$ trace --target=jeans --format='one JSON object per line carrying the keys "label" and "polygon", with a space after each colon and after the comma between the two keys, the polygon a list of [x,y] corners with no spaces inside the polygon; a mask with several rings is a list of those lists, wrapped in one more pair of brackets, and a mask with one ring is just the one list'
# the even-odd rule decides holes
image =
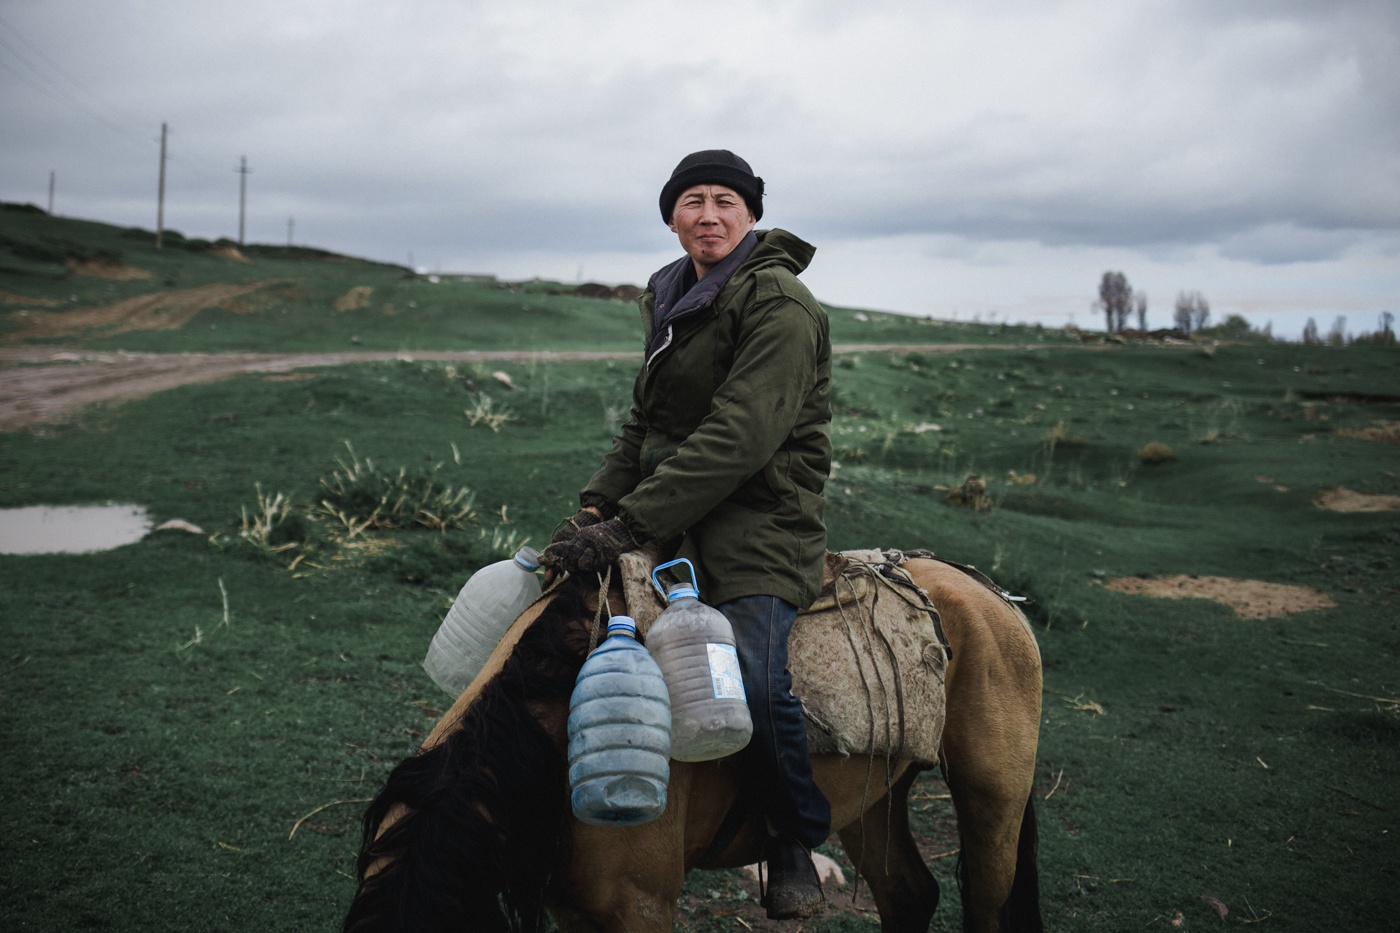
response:
{"label": "jeans", "polygon": [[830,805],[813,780],[802,702],[791,693],[792,679],[787,667],[787,641],[797,615],[796,608],[775,596],[748,596],[716,606],[729,621],[734,631],[741,672],[753,722],[753,737],[744,752],[758,777],[758,787],[771,833],[783,838],[794,838],[810,849],[825,842],[830,830]]}

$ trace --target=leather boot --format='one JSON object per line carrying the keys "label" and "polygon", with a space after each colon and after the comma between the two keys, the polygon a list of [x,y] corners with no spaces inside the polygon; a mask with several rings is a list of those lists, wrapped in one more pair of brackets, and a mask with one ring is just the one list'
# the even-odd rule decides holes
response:
{"label": "leather boot", "polygon": [[808,849],[796,840],[772,838],[765,849],[767,868],[767,885],[761,896],[761,905],[767,909],[767,918],[778,920],[811,918],[824,907],[824,897],[819,879]]}

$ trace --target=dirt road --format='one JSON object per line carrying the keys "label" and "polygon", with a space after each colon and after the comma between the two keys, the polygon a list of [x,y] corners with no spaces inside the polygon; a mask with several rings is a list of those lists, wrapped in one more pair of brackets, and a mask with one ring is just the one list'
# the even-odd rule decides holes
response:
{"label": "dirt road", "polygon": [[[640,353],[615,351],[492,351],[297,353],[291,354],[217,353],[162,354],[28,348],[0,350],[0,432],[67,420],[88,405],[119,403],[145,397],[178,386],[208,382],[243,373],[283,374],[306,368],[396,360],[412,360],[468,363],[577,361],[640,359]],[[921,345],[862,344],[834,346],[836,353],[875,352],[942,353],[978,349],[1026,349],[1022,347],[960,344]]]}

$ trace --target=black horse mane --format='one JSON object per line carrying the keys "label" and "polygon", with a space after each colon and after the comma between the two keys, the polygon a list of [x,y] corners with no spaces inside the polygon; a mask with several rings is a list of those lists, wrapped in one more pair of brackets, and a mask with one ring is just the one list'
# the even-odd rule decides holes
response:
{"label": "black horse mane", "polygon": [[[460,726],[442,742],[399,763],[365,813],[358,867],[360,887],[341,929],[346,933],[478,931],[485,933],[539,933],[546,928],[545,899],[553,867],[562,864],[569,842],[566,750],[536,717],[540,710],[566,708],[586,651],[593,612],[584,603],[584,586],[571,581],[562,586],[522,637],[505,665],[464,714]],[[378,827],[398,805],[408,811],[381,835]],[[366,878],[368,867],[386,859],[380,870]]]}

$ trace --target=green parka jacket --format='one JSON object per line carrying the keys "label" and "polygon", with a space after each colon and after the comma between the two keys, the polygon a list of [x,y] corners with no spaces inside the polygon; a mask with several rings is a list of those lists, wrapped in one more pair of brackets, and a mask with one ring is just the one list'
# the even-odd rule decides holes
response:
{"label": "green parka jacket", "polygon": [[[823,489],[831,467],[830,424],[831,350],[827,315],[797,276],[809,263],[815,249],[789,232],[758,230],[758,244],[711,303],[675,321],[670,342],[645,362],[635,382],[631,415],[581,496],[584,505],[611,505],[638,538],[662,541],[698,566],[702,598],[713,605],[751,594],[776,596],[805,609],[818,595],[826,544]],[[639,300],[647,346],[652,344],[654,292],[649,289]]]}

